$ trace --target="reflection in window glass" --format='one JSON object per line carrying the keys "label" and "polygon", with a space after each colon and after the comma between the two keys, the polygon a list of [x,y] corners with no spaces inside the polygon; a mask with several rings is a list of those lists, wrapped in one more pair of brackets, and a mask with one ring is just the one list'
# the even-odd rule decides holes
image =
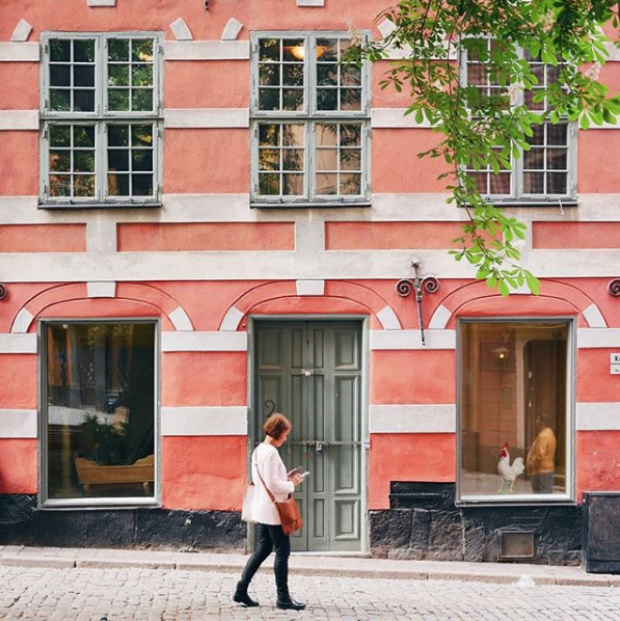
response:
{"label": "reflection in window glass", "polygon": [[462,323],[460,340],[461,354],[461,457],[460,488],[462,497],[480,496],[513,497],[535,494],[566,494],[567,490],[567,351],[568,323]]}
{"label": "reflection in window glass", "polygon": [[150,497],[154,496],[155,346],[155,324],[138,323],[68,324],[53,324],[46,325],[47,359],[47,494],[49,499],[74,499],[86,497]]}

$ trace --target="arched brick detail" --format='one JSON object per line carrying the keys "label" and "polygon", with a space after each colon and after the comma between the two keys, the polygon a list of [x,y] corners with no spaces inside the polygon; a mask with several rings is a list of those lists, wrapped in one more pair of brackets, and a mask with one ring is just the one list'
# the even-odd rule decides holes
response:
{"label": "arched brick detail", "polygon": [[[77,316],[92,317],[113,317],[116,313],[123,314],[123,310],[130,309],[129,316],[161,316],[165,318],[163,328],[167,331],[174,331],[178,322],[172,314],[187,315],[179,303],[173,297],[151,285],[135,283],[118,283],[115,298],[93,298],[88,296],[86,282],[56,286],[42,291],[24,304],[15,316],[12,323],[11,332],[30,332],[34,330],[36,318],[47,315],[51,309],[73,303],[80,303],[83,307]],[[93,304],[92,308],[87,308],[87,304]],[[98,310],[93,310],[96,303]]]}
{"label": "arched brick detail", "polygon": [[441,329],[454,326],[457,316],[466,315],[539,315],[577,314],[582,327],[606,327],[606,322],[596,303],[585,293],[574,286],[554,281],[543,281],[540,296],[517,293],[504,298],[495,291],[489,290],[485,282],[478,282],[466,285],[449,294],[435,311],[429,323],[432,328]]}
{"label": "arched brick detail", "polygon": [[394,311],[385,300],[373,290],[363,285],[344,281],[326,281],[324,296],[298,296],[295,281],[281,281],[274,283],[259,284],[242,295],[231,305],[220,323],[220,330],[236,330],[244,317],[251,313],[276,313],[305,314],[367,314],[371,317],[376,329],[395,328],[384,324],[386,317],[391,317],[394,325],[399,325],[396,329],[400,329],[400,321]]}

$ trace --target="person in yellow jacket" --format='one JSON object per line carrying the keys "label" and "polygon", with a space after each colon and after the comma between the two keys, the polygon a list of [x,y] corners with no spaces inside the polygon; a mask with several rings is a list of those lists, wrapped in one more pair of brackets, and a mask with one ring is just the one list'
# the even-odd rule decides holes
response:
{"label": "person in yellow jacket", "polygon": [[557,444],[556,436],[550,426],[550,419],[547,413],[541,413],[536,418],[536,425],[537,435],[528,453],[526,463],[527,471],[531,478],[532,492],[539,494],[551,494],[553,490],[555,471],[555,455]]}

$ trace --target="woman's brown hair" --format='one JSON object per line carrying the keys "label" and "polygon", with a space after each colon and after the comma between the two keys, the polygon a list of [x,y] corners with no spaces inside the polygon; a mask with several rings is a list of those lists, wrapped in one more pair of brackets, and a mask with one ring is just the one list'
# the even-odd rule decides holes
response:
{"label": "woman's brown hair", "polygon": [[282,413],[274,413],[268,418],[263,427],[265,434],[277,440],[281,437],[284,432],[292,428],[290,421]]}

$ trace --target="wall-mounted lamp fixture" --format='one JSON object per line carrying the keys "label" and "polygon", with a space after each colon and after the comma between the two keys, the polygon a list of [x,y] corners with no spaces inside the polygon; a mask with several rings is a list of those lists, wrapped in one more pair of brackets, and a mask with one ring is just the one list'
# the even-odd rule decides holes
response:
{"label": "wall-mounted lamp fixture", "polygon": [[415,273],[414,280],[408,279],[401,279],[396,286],[397,293],[402,297],[407,297],[414,292],[417,305],[422,345],[425,346],[425,341],[424,324],[422,302],[424,293],[433,294],[439,290],[440,284],[439,280],[435,277],[429,276],[421,278],[420,273],[421,264],[418,260],[411,263]]}

